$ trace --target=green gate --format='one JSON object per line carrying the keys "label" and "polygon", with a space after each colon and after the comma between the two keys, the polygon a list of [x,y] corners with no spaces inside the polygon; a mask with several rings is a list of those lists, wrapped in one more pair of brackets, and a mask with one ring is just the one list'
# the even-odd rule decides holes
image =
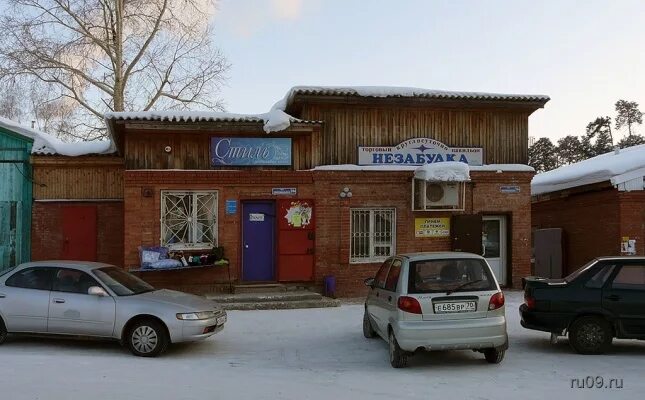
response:
{"label": "green gate", "polygon": [[29,160],[33,139],[16,133],[0,126],[0,271],[30,260],[31,220],[32,191],[31,168]]}

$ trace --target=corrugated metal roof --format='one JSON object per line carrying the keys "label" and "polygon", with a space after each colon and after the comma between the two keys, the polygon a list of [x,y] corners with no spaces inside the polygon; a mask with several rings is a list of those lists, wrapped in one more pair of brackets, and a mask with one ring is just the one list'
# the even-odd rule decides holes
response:
{"label": "corrugated metal roof", "polygon": [[[166,121],[173,122],[241,122],[266,123],[270,118],[269,113],[259,114],[244,114],[220,112],[198,111],[148,111],[146,112],[113,112],[105,114],[105,119],[110,120]],[[322,121],[302,120],[288,115],[290,122],[298,123],[313,124],[321,123]]]}
{"label": "corrugated metal roof", "polygon": [[287,96],[290,100],[295,95],[346,96],[381,98],[423,98],[432,99],[465,100],[502,101],[533,102],[545,103],[549,101],[550,97],[546,95],[534,94],[512,94],[477,92],[451,91],[406,87],[374,86],[296,86],[291,89]]}

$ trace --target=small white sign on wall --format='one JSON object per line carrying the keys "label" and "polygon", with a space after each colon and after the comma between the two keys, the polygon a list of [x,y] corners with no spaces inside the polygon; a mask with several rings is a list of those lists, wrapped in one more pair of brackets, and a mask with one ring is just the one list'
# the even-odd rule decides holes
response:
{"label": "small white sign on wall", "polygon": [[249,221],[254,222],[260,222],[264,221],[265,215],[262,213],[250,213],[249,216]]}

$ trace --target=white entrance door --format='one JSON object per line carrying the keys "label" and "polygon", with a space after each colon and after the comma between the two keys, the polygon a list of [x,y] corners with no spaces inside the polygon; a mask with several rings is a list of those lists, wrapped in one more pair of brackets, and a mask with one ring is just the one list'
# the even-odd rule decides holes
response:
{"label": "white entrance door", "polygon": [[483,216],[482,238],[483,256],[487,259],[500,285],[507,286],[507,239],[506,216]]}

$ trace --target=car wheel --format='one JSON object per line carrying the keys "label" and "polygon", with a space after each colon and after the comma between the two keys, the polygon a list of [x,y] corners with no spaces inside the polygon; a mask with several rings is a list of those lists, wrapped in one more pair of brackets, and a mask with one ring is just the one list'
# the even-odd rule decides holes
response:
{"label": "car wheel", "polygon": [[504,358],[505,354],[505,350],[492,348],[491,349],[487,349],[484,351],[484,355],[487,362],[493,364],[499,364]]}
{"label": "car wheel", "polygon": [[389,342],[389,355],[391,366],[394,368],[402,368],[407,366],[408,359],[408,355],[400,348],[396,339],[392,330],[391,332],[390,330],[388,344]]}
{"label": "car wheel", "polygon": [[169,343],[168,335],[164,326],[156,320],[143,320],[135,323],[128,332],[127,343],[130,350],[134,355],[144,357],[155,357],[165,351]]}
{"label": "car wheel", "polygon": [[581,354],[601,354],[607,351],[610,346],[613,339],[613,334],[611,326],[604,318],[591,316],[576,319],[569,329],[569,342],[572,348],[577,352]]}
{"label": "car wheel", "polygon": [[372,338],[376,337],[376,333],[372,327],[372,325],[368,315],[367,308],[365,308],[363,320],[363,333],[365,338]]}
{"label": "car wheel", "polygon": [[0,345],[4,343],[7,337],[8,333],[5,325],[1,317],[0,319]]}

